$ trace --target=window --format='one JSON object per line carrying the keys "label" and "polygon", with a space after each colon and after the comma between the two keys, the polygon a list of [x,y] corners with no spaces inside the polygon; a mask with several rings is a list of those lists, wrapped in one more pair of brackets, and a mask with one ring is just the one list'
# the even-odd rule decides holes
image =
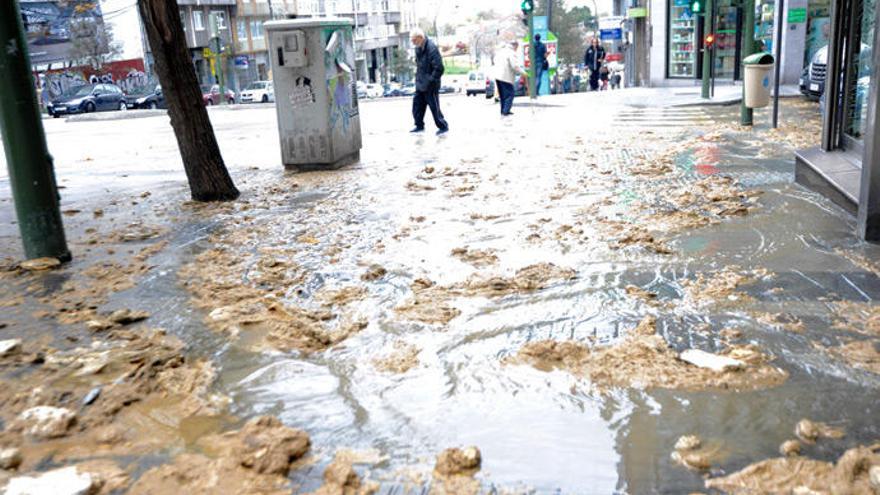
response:
{"label": "window", "polygon": [[251,33],[252,39],[256,40],[265,38],[264,37],[262,21],[251,21]]}
{"label": "window", "polygon": [[247,40],[247,28],[246,30],[247,25],[246,21],[242,20],[243,19],[238,19],[236,24],[237,28],[237,38],[240,43],[245,43]]}
{"label": "window", "polygon": [[217,27],[220,30],[225,30],[227,29],[225,12],[221,11],[214,11],[210,14],[216,19]]}
{"label": "window", "polygon": [[199,10],[195,10],[193,13],[193,19],[194,27],[196,31],[204,31],[205,29],[203,12]]}
{"label": "window", "polygon": [[181,23],[183,27],[183,30],[186,31],[188,30],[188,26],[186,12],[182,10],[180,12],[180,17]]}

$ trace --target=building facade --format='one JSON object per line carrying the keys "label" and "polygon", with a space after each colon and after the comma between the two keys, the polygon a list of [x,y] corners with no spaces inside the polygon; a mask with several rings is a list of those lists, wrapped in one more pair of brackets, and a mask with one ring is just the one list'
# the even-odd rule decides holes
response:
{"label": "building facade", "polygon": [[275,19],[282,19],[295,14],[296,10],[296,0],[237,0],[237,16],[234,23],[235,55],[231,61],[236,78],[240,88],[246,88],[251,82],[271,79],[271,66],[267,50],[268,42],[263,27],[263,23]]}
{"label": "building facade", "polygon": [[392,70],[396,50],[410,50],[409,32],[417,25],[415,6],[415,0],[298,0],[295,13],[296,17],[340,17],[352,19],[354,25],[356,52],[356,69],[358,80],[370,83],[386,83],[395,77]]}
{"label": "building facade", "polygon": [[[744,30],[744,13],[742,2],[735,0],[714,0],[713,16],[704,16],[692,12],[694,0],[647,0],[650,45],[649,54],[649,85],[654,86],[691,86],[702,76],[703,60],[702,54],[706,36],[711,33],[716,36],[712,70],[716,80],[722,82],[742,81],[742,53]],[[784,27],[782,41],[782,84],[797,84],[804,69],[815,54],[828,43],[828,28],[830,20],[830,0],[786,0],[783,11],[776,13],[775,0],[755,0],[755,41],[759,51],[775,52],[774,28],[781,15]]]}

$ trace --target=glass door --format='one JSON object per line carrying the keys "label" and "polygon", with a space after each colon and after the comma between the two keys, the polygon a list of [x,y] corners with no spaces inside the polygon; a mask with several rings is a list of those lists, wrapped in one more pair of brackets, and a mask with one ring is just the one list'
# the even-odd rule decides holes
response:
{"label": "glass door", "polygon": [[755,0],[755,39],[757,43],[756,47],[758,51],[762,51],[773,52],[775,0]]}
{"label": "glass door", "polygon": [[715,29],[716,39],[714,75],[718,79],[734,80],[739,78],[738,62],[740,58],[741,18],[739,9],[735,0],[718,0],[716,6],[716,22]]}
{"label": "glass door", "polygon": [[873,73],[872,60],[872,48],[874,43],[875,25],[875,10],[876,0],[863,0],[855,5],[851,22],[851,33],[853,33],[850,56],[845,68],[846,82],[846,97],[844,109],[845,115],[844,135],[851,140],[856,140],[860,145],[866,131],[868,95]]}
{"label": "glass door", "polygon": [[696,56],[697,52],[696,33],[696,19],[691,10],[691,0],[670,0],[669,16],[668,73],[669,78],[696,78]]}

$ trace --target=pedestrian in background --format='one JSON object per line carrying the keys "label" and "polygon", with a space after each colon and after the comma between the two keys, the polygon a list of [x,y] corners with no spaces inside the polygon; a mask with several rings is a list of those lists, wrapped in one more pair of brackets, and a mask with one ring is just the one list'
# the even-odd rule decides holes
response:
{"label": "pedestrian in background", "polygon": [[534,43],[535,57],[537,62],[534,64],[536,73],[535,95],[539,95],[544,72],[549,69],[549,63],[547,57],[547,47],[542,41],[541,34],[536,34]]}
{"label": "pedestrian in background", "polygon": [[439,91],[441,84],[441,78],[445,70],[440,52],[436,44],[426,36],[420,28],[412,29],[411,40],[416,47],[416,90],[413,100],[412,112],[416,127],[411,132],[415,133],[424,131],[424,118],[427,108],[430,108],[435,124],[438,129],[437,135],[445,134],[448,130],[448,125],[440,109],[439,102]]}
{"label": "pedestrian in background", "polygon": [[500,51],[496,54],[496,85],[498,89],[501,108],[501,114],[504,116],[512,115],[511,109],[515,95],[515,82],[518,76],[526,74],[525,70],[519,65],[516,53],[519,46],[518,41],[513,41],[508,44],[504,45]]}
{"label": "pedestrian in background", "polygon": [[606,54],[598,39],[594,37],[591,40],[591,45],[587,48],[584,59],[584,64],[586,68],[590,70],[589,82],[591,91],[596,91],[599,87],[600,70],[605,61]]}

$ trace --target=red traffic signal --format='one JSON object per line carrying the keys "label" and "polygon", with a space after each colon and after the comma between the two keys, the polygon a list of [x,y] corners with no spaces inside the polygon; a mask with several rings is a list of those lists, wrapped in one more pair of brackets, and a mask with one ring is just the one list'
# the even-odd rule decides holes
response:
{"label": "red traffic signal", "polygon": [[705,36],[704,43],[705,47],[709,48],[713,47],[716,40],[716,38],[714,34],[710,33]]}

